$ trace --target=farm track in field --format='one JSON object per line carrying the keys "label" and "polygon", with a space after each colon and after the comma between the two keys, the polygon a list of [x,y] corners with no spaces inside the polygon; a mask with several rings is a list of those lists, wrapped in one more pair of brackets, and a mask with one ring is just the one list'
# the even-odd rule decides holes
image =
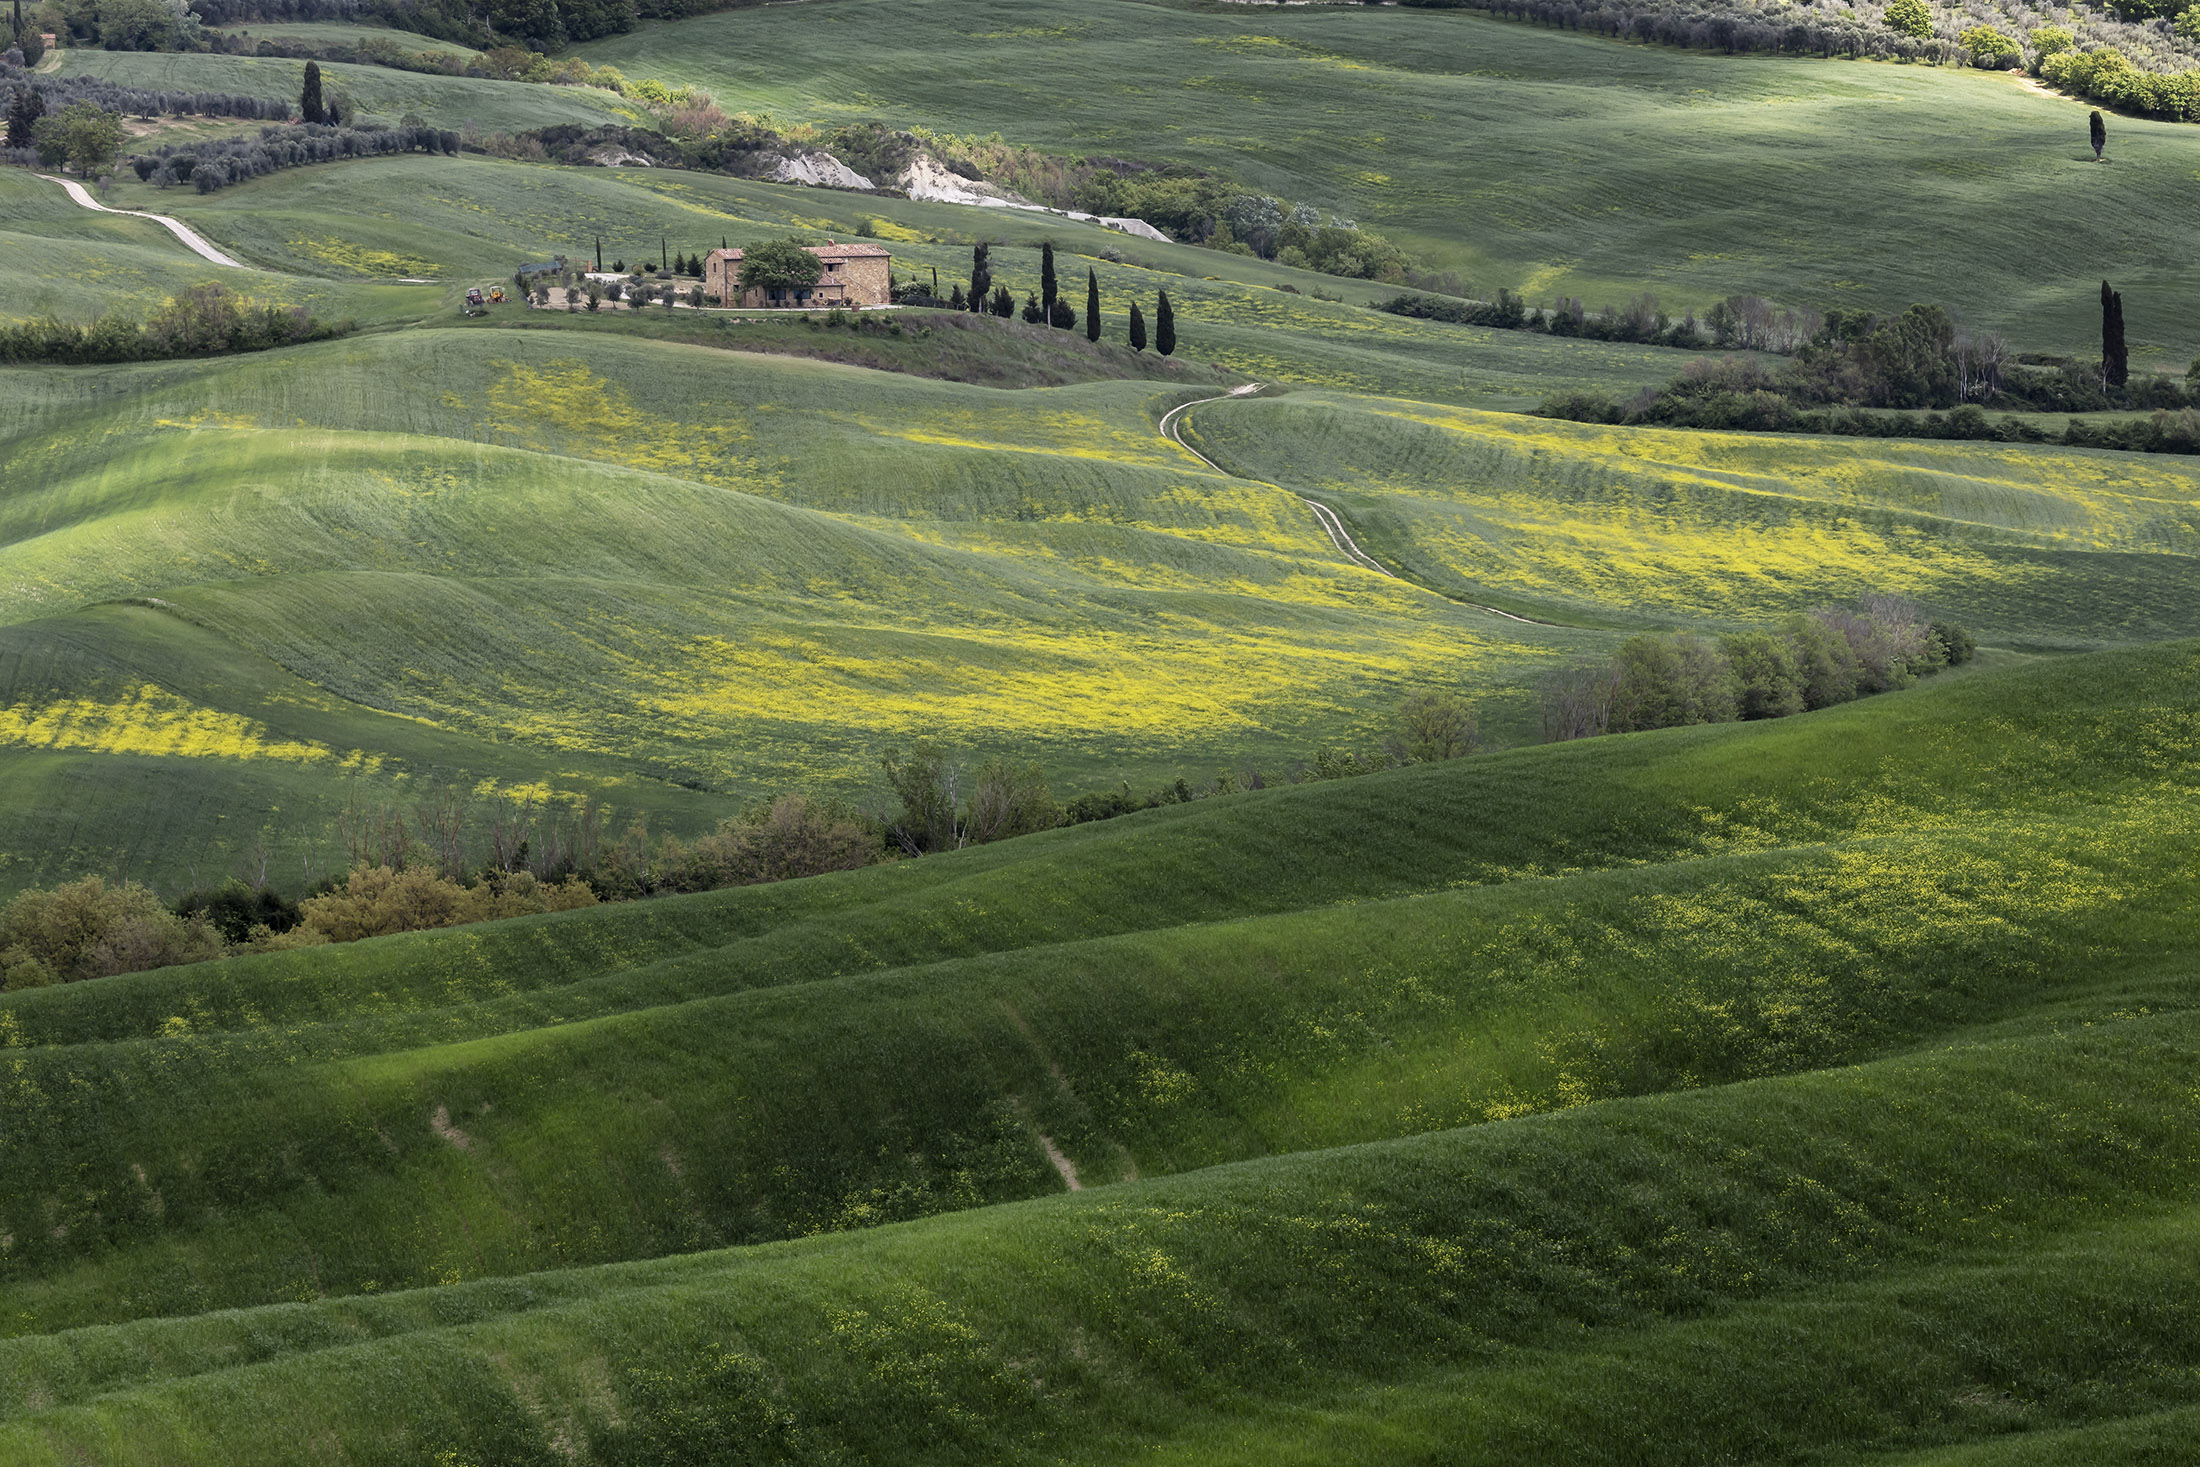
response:
{"label": "farm track in field", "polygon": [[113,209],[94,200],[81,183],[52,175],[37,176],[58,184],[82,207],[99,212],[148,219],[164,226],[192,251],[216,265],[228,268],[248,268],[218,249],[187,225],[169,216],[142,211]]}
{"label": "farm track in field", "polygon": [[[1323,503],[1299,494],[1299,499],[1315,516],[1336,549],[1357,565],[1388,578],[1396,579],[1395,574],[1370,557],[1356,544],[1337,511]],[[1182,416],[1191,408],[1209,403],[1254,395],[1261,389],[1261,383],[1248,383],[1223,394],[1182,404],[1163,415],[1159,425],[1161,435],[1217,472],[1233,478],[1243,478],[1222,466],[1184,441],[1179,431]],[[1462,602],[1474,609],[1505,619],[1526,624],[1551,626],[1560,624],[1539,621],[1478,603]]]}

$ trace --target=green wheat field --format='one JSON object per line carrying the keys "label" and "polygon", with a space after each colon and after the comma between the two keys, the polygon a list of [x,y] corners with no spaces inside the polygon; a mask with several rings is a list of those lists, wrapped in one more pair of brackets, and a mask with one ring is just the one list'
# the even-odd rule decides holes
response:
{"label": "green wheat field", "polygon": [[[106,202],[176,216],[247,267],[217,270],[151,221],[83,209],[30,169],[0,167],[0,322],[144,313],[208,281],[357,329],[271,350],[98,366],[0,365],[0,899],[93,875],[176,894],[254,872],[292,898],[348,868],[358,815],[453,790],[601,809],[608,827],[688,838],[787,792],[886,811],[881,754],[923,742],[1039,765],[1057,796],[1198,785],[1207,797],[859,870],[0,991],[0,1464],[1642,1464],[1952,1467],[2190,1462],[2200,1409],[2200,459],[2041,444],[1613,427],[1537,416],[1546,395],[1654,390],[1703,353],[1412,319],[1368,309],[1397,288],[1020,212],[663,169],[581,167],[468,152],[320,162],[204,194],[117,177]],[[816,0],[641,24],[572,53],[788,124],[862,121],[1201,169],[1362,222],[1472,286],[1700,311],[1738,290],[1821,308],[1936,304],[2026,353],[2098,354],[2099,279],[2125,290],[2135,371],[2183,372],[2200,348],[2200,129],[2114,117],[2114,167],[2082,167],[2085,107],[2001,73],[1667,50],[1444,10],[1080,0]],[[1875,592],[1970,630],[1980,655],[1909,687],[1791,717],[1547,742],[1542,687],[1646,633],[1745,634]],[[1105,336],[911,307],[869,333],[804,319],[459,308],[527,262],[862,235],[890,248],[897,277],[967,281],[975,242],[1020,302],[1051,243],[1072,305],[1097,281]],[[486,132],[658,121],[612,91],[328,64],[364,117]],[[64,47],[58,75],[294,98],[301,61]],[[1470,703],[1482,751],[1345,779],[1289,779],[1322,749],[1378,749],[1407,698]],[[1167,291],[1177,352],[1132,352],[1122,322]],[[369,27],[269,19],[253,34],[332,45]],[[1313,506],[1333,512],[1377,570],[1339,549]]]}

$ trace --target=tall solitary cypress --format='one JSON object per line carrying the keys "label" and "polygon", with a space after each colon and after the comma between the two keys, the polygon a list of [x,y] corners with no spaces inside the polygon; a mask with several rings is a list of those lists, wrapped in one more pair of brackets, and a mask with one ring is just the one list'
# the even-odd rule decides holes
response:
{"label": "tall solitary cypress", "polygon": [[1042,244],[1041,297],[1042,321],[1051,323],[1054,313],[1054,306],[1058,296],[1058,285],[1052,241],[1047,241]]}
{"label": "tall solitary cypress", "polygon": [[1133,350],[1141,352],[1145,349],[1147,342],[1145,321],[1140,306],[1134,301],[1130,307],[1129,326],[1129,342]]}
{"label": "tall solitary cypress", "polygon": [[2111,387],[2124,386],[2128,380],[2128,355],[2125,334],[2121,297],[2104,279],[2101,289],[2102,311],[2102,365],[2104,384]]}
{"label": "tall solitary cypress", "polygon": [[1086,314],[1086,333],[1089,341],[1096,343],[1102,338],[1100,296],[1095,270],[1088,268],[1088,288]]}
{"label": "tall solitary cypress", "polygon": [[989,261],[989,246],[981,241],[974,246],[970,295],[970,310],[981,311],[986,310],[991,288],[991,275]]}
{"label": "tall solitary cypress", "polygon": [[1173,309],[1165,290],[1159,293],[1157,302],[1155,344],[1157,352],[1164,357],[1172,355],[1176,344]]}
{"label": "tall solitary cypress", "polygon": [[2101,161],[2106,138],[2105,125],[2101,113],[2097,110],[2093,110],[2089,119],[2089,135],[2092,148],[2097,162]]}
{"label": "tall solitary cypress", "polygon": [[601,240],[599,235],[595,239],[595,273],[603,273]]}
{"label": "tall solitary cypress", "polygon": [[323,97],[321,72],[316,63],[310,60],[305,65],[300,104],[301,117],[307,124],[320,124],[328,120]]}
{"label": "tall solitary cypress", "polygon": [[33,145],[33,129],[45,111],[42,95],[28,86],[18,89],[7,121],[6,140],[10,148],[27,148]]}

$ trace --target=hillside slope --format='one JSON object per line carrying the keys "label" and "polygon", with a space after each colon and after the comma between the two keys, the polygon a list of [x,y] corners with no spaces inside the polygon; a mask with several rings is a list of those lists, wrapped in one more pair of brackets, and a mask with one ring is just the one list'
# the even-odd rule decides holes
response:
{"label": "hillside slope", "polygon": [[1858,1061],[1997,1023],[2116,1005],[2179,1009],[2192,928],[2195,655],[2179,647],[1968,679],[1781,723],[1615,739],[1205,804],[844,877],[143,975],[0,998],[18,1125],[7,1135],[0,1224],[12,1237],[0,1315],[42,1329],[638,1257],[854,1227],[1058,1190],[1062,1165],[1090,1184]]}
{"label": "hillside slope", "polygon": [[1260,7],[1012,0],[838,0],[829,7],[758,7],[656,25],[577,48],[593,62],[708,88],[738,107],[823,123],[868,119],[1035,145],[1067,154],[1177,162],[1361,221],[1477,285],[1619,305],[1642,289],[1695,309],[1738,290],[1820,308],[1938,302],[2035,350],[2098,352],[2097,282],[2110,276],[2126,297],[2134,361],[2182,372],[2200,344],[2190,269],[2153,246],[2190,228],[2189,180],[2200,139],[2192,127],[2116,118],[2111,168],[2092,166],[2084,104],[2040,93],[2007,74],[1873,63],[1696,54],[1454,12],[1375,6]]}

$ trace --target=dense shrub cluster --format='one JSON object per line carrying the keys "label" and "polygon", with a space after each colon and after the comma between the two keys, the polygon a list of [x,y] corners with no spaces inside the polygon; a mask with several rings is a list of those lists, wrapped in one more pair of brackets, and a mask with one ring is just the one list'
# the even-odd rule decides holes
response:
{"label": "dense shrub cluster", "polygon": [[1777,631],[1737,633],[1710,640],[1683,633],[1634,636],[1608,662],[1572,668],[1546,678],[1541,690],[1545,736],[1552,741],[1687,725],[1782,717],[1910,685],[1921,676],[1971,659],[1975,642],[1961,627],[1926,620],[1902,597],[1872,595],[1852,607],[1830,608],[1794,617]]}
{"label": "dense shrub cluster", "polygon": [[116,311],[87,326],[50,317],[15,323],[0,323],[0,363],[99,364],[253,351],[334,337],[355,329],[352,322],[323,323],[302,307],[285,307],[234,294],[218,283],[205,283],[170,299],[142,322]]}
{"label": "dense shrub cluster", "polygon": [[2034,70],[2049,85],[2121,111],[2180,121],[2200,121],[2200,70],[2185,70],[2172,73],[2143,69],[2117,48],[2106,47],[2090,50],[2062,49],[2042,57]]}
{"label": "dense shrub cluster", "polygon": [[372,123],[354,127],[307,125],[261,129],[257,138],[236,138],[164,145],[153,153],[133,156],[130,162],[142,180],[165,187],[186,182],[203,194],[273,171],[315,163],[406,152],[457,154],[462,146],[459,133],[418,124],[391,128]]}
{"label": "dense shrub cluster", "polygon": [[11,991],[203,960],[223,955],[224,939],[203,917],[179,917],[151,890],[134,882],[111,885],[94,875],[56,889],[25,891],[0,912],[0,986]]}
{"label": "dense shrub cluster", "polygon": [[[2113,384],[2099,366],[2066,359],[2015,361],[1997,336],[1965,334],[1939,307],[1919,305],[1893,316],[1837,311],[1822,319],[1791,361],[1774,368],[1747,358],[1690,362],[1672,382],[1623,403],[1599,394],[1553,393],[1541,405],[1545,416],[1586,422],[1657,425],[1700,429],[2044,442],[2156,452],[2192,453],[2200,445],[2200,399],[2193,384],[2150,375]],[[2020,418],[1987,416],[1988,404],[2012,410],[2071,413],[2153,410],[2150,418],[2106,422],[2071,421],[2059,436]],[[1870,410],[1933,409],[1922,414]]]}

